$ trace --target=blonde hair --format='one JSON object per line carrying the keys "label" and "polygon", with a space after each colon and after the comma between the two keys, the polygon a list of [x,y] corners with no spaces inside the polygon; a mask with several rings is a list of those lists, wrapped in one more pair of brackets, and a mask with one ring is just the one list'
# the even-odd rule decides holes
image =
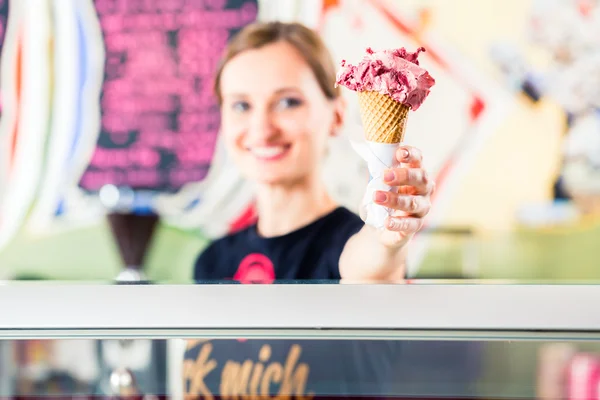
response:
{"label": "blonde hair", "polygon": [[317,33],[311,29],[299,23],[291,23],[273,22],[261,23],[257,22],[249,25],[242,29],[228,44],[217,68],[214,84],[214,91],[220,104],[222,100],[221,90],[220,86],[222,73],[225,66],[229,61],[244,51],[258,49],[267,45],[282,42],[288,43],[298,51],[310,67],[322,91],[327,98],[333,100],[340,96],[340,87],[335,87],[336,75],[336,68],[331,55],[325,44]]}

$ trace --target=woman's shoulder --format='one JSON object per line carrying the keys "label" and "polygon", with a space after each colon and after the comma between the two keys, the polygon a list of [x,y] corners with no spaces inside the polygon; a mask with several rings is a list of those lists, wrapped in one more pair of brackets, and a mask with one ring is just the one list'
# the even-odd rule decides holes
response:
{"label": "woman's shoulder", "polygon": [[339,218],[354,222],[358,222],[362,223],[362,221],[360,217],[354,212],[344,206],[339,206],[331,213],[335,215]]}
{"label": "woman's shoulder", "polygon": [[348,240],[363,228],[364,223],[360,217],[345,207],[339,207],[324,218],[325,220],[318,235],[320,243],[327,247],[323,250],[325,256],[330,258],[331,262],[337,267],[340,255]]}
{"label": "woman's shoulder", "polygon": [[302,241],[310,243],[317,239],[322,243],[335,241],[339,238],[348,238],[359,231],[364,225],[364,223],[359,216],[343,206],[339,206],[333,210],[314,221],[294,231],[279,237],[275,240],[283,241],[287,240],[296,243]]}
{"label": "woman's shoulder", "polygon": [[327,221],[329,226],[336,230],[340,228],[340,226],[346,226],[352,228],[360,228],[365,224],[362,220],[357,214],[345,207],[341,206],[332,212],[325,217],[324,217]]}

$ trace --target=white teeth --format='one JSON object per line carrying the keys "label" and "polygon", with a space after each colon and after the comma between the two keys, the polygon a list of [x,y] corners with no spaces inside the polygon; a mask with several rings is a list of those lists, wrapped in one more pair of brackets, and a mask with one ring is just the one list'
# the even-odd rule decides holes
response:
{"label": "white teeth", "polygon": [[254,155],[260,158],[270,158],[275,157],[281,154],[285,151],[285,147],[281,146],[272,146],[268,147],[254,147],[250,149],[253,155]]}

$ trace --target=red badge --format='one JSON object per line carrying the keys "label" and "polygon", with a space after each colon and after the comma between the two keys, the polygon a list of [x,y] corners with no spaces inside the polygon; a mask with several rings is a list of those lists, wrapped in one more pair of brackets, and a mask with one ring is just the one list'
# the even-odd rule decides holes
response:
{"label": "red badge", "polygon": [[233,278],[235,280],[245,284],[257,283],[268,284],[273,283],[275,279],[275,275],[274,266],[271,260],[265,255],[258,253],[253,253],[246,256],[241,262],[236,273]]}

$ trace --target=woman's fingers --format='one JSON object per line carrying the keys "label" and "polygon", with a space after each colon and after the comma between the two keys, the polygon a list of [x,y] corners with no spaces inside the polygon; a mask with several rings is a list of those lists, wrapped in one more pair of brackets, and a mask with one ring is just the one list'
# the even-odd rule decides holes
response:
{"label": "woman's fingers", "polygon": [[413,234],[418,232],[422,228],[423,224],[423,218],[407,217],[395,217],[389,216],[386,221],[386,226],[387,230],[397,232],[401,232],[405,234]]}
{"label": "woman's fingers", "polygon": [[415,188],[415,194],[424,194],[422,195],[430,194],[433,190],[433,182],[431,182],[427,173],[423,168],[393,168],[384,172],[383,179],[384,179],[384,183],[390,186],[411,186]]}
{"label": "woman's fingers", "polygon": [[396,155],[397,161],[404,164],[408,164],[410,167],[417,168],[421,167],[422,162],[423,158],[421,150],[417,148],[410,146],[402,146],[397,150]]}
{"label": "woman's fingers", "polygon": [[380,205],[396,210],[406,212],[413,216],[422,217],[428,213],[431,207],[431,203],[428,196],[412,195],[406,195],[382,191],[377,191],[374,195],[374,202]]}

